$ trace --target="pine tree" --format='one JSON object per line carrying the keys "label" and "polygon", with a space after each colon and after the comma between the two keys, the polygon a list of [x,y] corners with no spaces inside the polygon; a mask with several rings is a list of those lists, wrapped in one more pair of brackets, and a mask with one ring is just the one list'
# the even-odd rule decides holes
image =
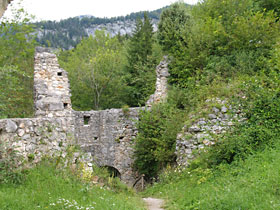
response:
{"label": "pine tree", "polygon": [[150,20],[148,17],[147,13],[145,13],[143,22],[139,17],[136,22],[136,27],[134,31],[128,47],[128,53],[127,57],[128,61],[127,70],[131,76],[127,80],[128,85],[130,86],[129,99],[127,103],[131,106],[138,106],[139,104],[143,105],[147,97],[153,90],[153,81],[154,83],[153,75],[154,71],[153,66],[153,62],[151,59],[153,43],[153,28]]}

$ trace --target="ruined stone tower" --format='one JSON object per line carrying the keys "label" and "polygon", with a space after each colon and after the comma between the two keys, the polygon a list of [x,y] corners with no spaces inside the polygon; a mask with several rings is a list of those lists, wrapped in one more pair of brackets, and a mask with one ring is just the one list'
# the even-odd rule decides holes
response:
{"label": "ruined stone tower", "polygon": [[35,56],[34,77],[34,93],[35,115],[37,117],[72,117],[72,111],[71,100],[70,87],[68,79],[67,72],[59,67],[58,61],[56,55],[54,54],[48,49],[40,47],[37,47]]}

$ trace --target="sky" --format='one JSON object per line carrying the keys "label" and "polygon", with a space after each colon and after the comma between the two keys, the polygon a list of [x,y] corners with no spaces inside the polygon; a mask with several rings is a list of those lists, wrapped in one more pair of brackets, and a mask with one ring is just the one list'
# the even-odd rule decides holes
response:
{"label": "sky", "polygon": [[[8,10],[5,14],[8,18],[11,14],[11,8],[16,7],[20,1],[24,9],[30,14],[35,15],[36,20],[56,20],[65,19],[69,17],[73,17],[81,15],[92,15],[96,17],[109,17],[124,16],[133,12],[146,11],[146,10],[150,11],[161,8],[175,2],[177,0],[13,0],[13,4],[9,6]],[[196,4],[199,0],[184,0],[185,3],[192,4]]]}

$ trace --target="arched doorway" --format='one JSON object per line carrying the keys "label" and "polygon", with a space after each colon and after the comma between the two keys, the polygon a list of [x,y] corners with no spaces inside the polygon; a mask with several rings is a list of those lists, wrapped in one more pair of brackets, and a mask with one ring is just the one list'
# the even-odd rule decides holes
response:
{"label": "arched doorway", "polygon": [[104,166],[101,168],[103,168],[107,169],[111,177],[115,177],[113,178],[118,177],[120,180],[121,178],[121,173],[118,171],[119,170],[114,167],[110,166]]}

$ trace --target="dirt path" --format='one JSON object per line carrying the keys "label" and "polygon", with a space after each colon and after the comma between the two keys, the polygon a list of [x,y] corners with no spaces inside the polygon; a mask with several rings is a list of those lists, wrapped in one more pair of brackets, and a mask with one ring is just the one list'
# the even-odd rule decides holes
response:
{"label": "dirt path", "polygon": [[150,198],[143,198],[143,199],[147,205],[148,209],[149,210],[163,210],[165,209],[161,208],[163,206],[164,202],[162,199],[157,199],[149,197]]}

